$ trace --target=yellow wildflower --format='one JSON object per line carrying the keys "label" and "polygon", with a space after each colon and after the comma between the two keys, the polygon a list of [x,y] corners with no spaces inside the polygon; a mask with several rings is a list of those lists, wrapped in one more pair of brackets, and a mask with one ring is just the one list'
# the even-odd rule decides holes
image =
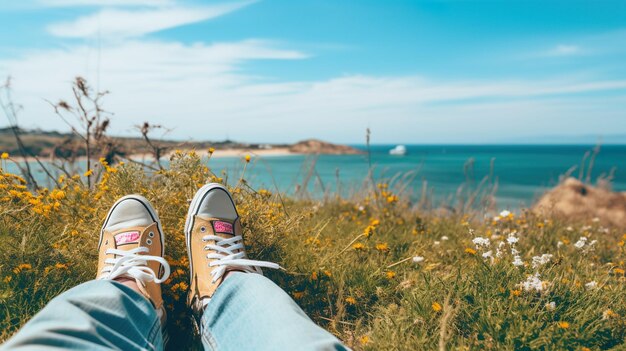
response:
{"label": "yellow wildflower", "polygon": [[615,268],[614,270],[613,268],[613,273],[617,275],[623,275],[625,274],[625,270],[620,268]]}
{"label": "yellow wildflower", "polygon": [[208,149],[208,153],[210,154],[213,154],[215,152],[215,148],[211,147]]}
{"label": "yellow wildflower", "polygon": [[521,294],[521,290],[512,290],[510,291],[511,295],[512,296],[520,296]]}
{"label": "yellow wildflower", "polygon": [[93,170],[89,169],[91,170],[87,170],[83,175],[86,177],[88,177],[92,175],[93,174]]}
{"label": "yellow wildflower", "polygon": [[476,254],[476,250],[475,250],[471,248],[467,248],[466,247],[465,252],[469,254],[474,255]]}
{"label": "yellow wildflower", "polygon": [[0,157],[2,159],[7,159],[9,158],[9,154],[7,152],[3,152]]}
{"label": "yellow wildflower", "polygon": [[13,269],[13,272],[16,274],[20,273],[21,271],[28,270],[32,269],[32,268],[31,264],[25,263],[18,265],[17,267]]}
{"label": "yellow wildflower", "polygon": [[345,300],[348,305],[355,305],[356,303],[356,299],[350,296],[351,297],[347,297]]}
{"label": "yellow wildflower", "polygon": [[570,325],[568,322],[564,321],[559,321],[558,324],[559,328],[564,329],[568,329]]}
{"label": "yellow wildflower", "polygon": [[304,296],[304,292],[297,291],[296,290],[293,294],[294,299],[300,299]]}
{"label": "yellow wildflower", "polygon": [[385,274],[387,279],[393,279],[396,275],[396,273],[392,271],[387,271]]}
{"label": "yellow wildflower", "polygon": [[7,283],[11,281],[12,280],[12,276],[6,276],[3,280],[4,283]]}
{"label": "yellow wildflower", "polygon": [[391,196],[387,196],[386,201],[391,204],[397,202],[398,200],[398,196],[394,195],[389,195]]}
{"label": "yellow wildflower", "polygon": [[363,335],[360,339],[360,344],[362,345],[366,345],[369,341],[369,337],[367,335]]}
{"label": "yellow wildflower", "polygon": [[363,243],[357,242],[352,245],[352,248],[357,251],[365,251],[366,249],[365,245]]}
{"label": "yellow wildflower", "polygon": [[58,269],[68,269],[68,265],[66,264],[60,263],[56,263],[54,267]]}
{"label": "yellow wildflower", "polygon": [[365,229],[363,233],[363,235],[366,237],[370,237],[374,232],[375,228],[376,227],[372,225],[368,225]]}
{"label": "yellow wildflower", "polygon": [[188,289],[188,284],[185,282],[183,281],[179,283],[180,290],[184,291]]}
{"label": "yellow wildflower", "polygon": [[313,271],[315,272],[312,272],[310,279],[314,281],[318,279],[318,277],[317,272]]}
{"label": "yellow wildflower", "polygon": [[381,252],[388,252],[389,250],[388,244],[386,243],[379,243],[375,245],[376,250],[377,250]]}
{"label": "yellow wildflower", "polygon": [[49,197],[55,200],[60,200],[64,198],[65,198],[66,194],[63,190],[54,189],[49,195]]}
{"label": "yellow wildflower", "polygon": [[325,276],[330,277],[332,276],[332,273],[330,271],[326,270],[323,272]]}
{"label": "yellow wildflower", "polygon": [[433,311],[438,312],[442,310],[442,306],[438,303],[433,301],[432,306]]}

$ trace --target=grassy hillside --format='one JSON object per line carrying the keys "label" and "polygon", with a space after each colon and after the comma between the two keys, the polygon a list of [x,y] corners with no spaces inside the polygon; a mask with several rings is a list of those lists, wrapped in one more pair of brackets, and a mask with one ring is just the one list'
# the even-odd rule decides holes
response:
{"label": "grassy hillside", "polygon": [[[315,321],[357,350],[465,349],[509,350],[554,349],[587,350],[626,349],[626,291],[624,234],[596,223],[564,223],[549,218],[503,213],[496,218],[484,218],[480,213],[445,217],[411,211],[394,184],[379,183],[361,194],[361,200],[332,199],[315,203],[285,199],[264,189],[250,190],[244,181],[230,185],[238,203],[250,258],[275,261],[286,267],[286,272],[272,271],[266,274],[286,290]],[[140,192],[153,202],[165,226],[167,255],[174,274],[164,287],[171,318],[169,327],[178,350],[199,343],[194,339],[184,303],[188,285],[188,272],[183,230],[188,201],[202,184],[209,181],[220,181],[196,154],[174,154],[170,169],[150,174],[133,165],[125,164],[112,167],[105,164],[89,176],[99,178],[92,190],[85,187],[85,175],[61,179],[62,188],[31,193],[17,175],[0,173],[0,340],[6,339],[53,297],[76,284],[95,278],[97,234],[108,208],[119,196]],[[240,179],[239,173],[228,179]]]}

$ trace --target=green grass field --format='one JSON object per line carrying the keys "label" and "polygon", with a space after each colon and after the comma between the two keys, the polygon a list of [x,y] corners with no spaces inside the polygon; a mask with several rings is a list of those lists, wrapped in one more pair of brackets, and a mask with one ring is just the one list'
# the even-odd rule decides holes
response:
{"label": "green grass field", "polygon": [[[335,198],[315,202],[283,198],[266,190],[249,188],[244,181],[228,184],[235,196],[242,219],[250,258],[275,261],[287,271],[267,271],[267,275],[286,290],[314,320],[356,350],[486,349],[491,350],[626,350],[626,293],[624,233],[595,223],[563,222],[526,213],[486,217],[480,213],[441,216],[413,211],[401,194],[394,194],[395,185],[381,182],[353,201]],[[101,222],[110,205],[120,196],[137,192],[149,198],[161,216],[166,235],[166,251],[173,273],[164,288],[170,315],[170,332],[178,350],[197,346],[185,302],[188,286],[188,271],[183,229],[189,199],[203,183],[220,180],[211,174],[207,164],[192,154],[175,154],[170,169],[149,174],[134,165],[100,166],[90,176],[99,179],[92,190],[84,185],[85,175],[62,179],[62,188],[31,193],[18,176],[0,173],[0,341],[5,340],[53,297],[75,285],[96,277],[96,248]]]}

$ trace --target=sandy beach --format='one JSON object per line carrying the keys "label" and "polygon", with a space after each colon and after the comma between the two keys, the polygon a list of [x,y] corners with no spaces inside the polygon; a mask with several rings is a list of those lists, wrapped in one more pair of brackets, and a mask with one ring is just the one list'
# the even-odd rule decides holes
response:
{"label": "sandy beach", "polygon": [[[284,156],[297,155],[301,155],[301,153],[295,153],[291,151],[286,147],[281,148],[261,149],[235,149],[231,148],[223,149],[216,149],[211,157],[219,158],[226,157],[235,157],[239,156],[242,157],[246,155],[267,157]],[[208,154],[208,150],[203,152],[199,152],[202,154]]]}

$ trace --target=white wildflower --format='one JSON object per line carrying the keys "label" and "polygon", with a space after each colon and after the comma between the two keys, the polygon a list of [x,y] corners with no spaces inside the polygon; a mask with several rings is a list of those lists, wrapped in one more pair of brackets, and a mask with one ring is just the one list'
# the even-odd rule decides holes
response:
{"label": "white wildflower", "polygon": [[507,242],[511,245],[512,245],[516,244],[519,240],[519,238],[515,236],[515,233],[510,233],[507,239]]}
{"label": "white wildflower", "polygon": [[438,246],[436,245],[440,245],[440,241],[435,241],[434,240],[433,245]]}
{"label": "white wildflower", "polygon": [[572,226],[568,226],[566,229],[567,231],[572,232],[574,230]]}
{"label": "white wildflower", "polygon": [[449,240],[448,236],[443,236],[439,239],[442,241],[446,241]]}
{"label": "white wildflower", "polygon": [[534,256],[532,259],[532,264],[533,268],[537,268],[548,263],[552,258],[554,256],[551,254],[544,254],[540,256]]}
{"label": "white wildflower", "polygon": [[505,218],[510,216],[511,214],[511,212],[507,210],[505,210],[500,213],[500,217]]}
{"label": "white wildflower", "polygon": [[412,259],[413,262],[415,263],[419,263],[425,260],[425,258],[421,256],[414,256]]}
{"label": "white wildflower", "polygon": [[486,259],[488,258],[492,258],[492,251],[490,250],[482,254],[482,257]]}
{"label": "white wildflower", "polygon": [[557,248],[561,248],[564,244],[562,241],[558,241],[557,244]]}
{"label": "white wildflower", "polygon": [[614,312],[610,309],[606,309],[608,310],[603,311],[602,315],[602,319],[605,320],[607,320],[611,318],[616,316],[615,312]]}
{"label": "white wildflower", "polygon": [[472,241],[476,246],[476,248],[480,248],[481,246],[488,247],[490,244],[490,240],[487,238],[477,237],[472,240]]}
{"label": "white wildflower", "polygon": [[582,249],[585,245],[588,239],[585,237],[580,237],[579,240],[573,245],[578,249]]}
{"label": "white wildflower", "polygon": [[598,223],[600,220],[600,218],[596,217],[595,216],[592,220],[593,223]]}
{"label": "white wildflower", "polygon": [[520,283],[519,285],[524,291],[528,291],[543,292],[545,287],[546,283],[540,280],[540,275],[536,272],[535,275],[531,276],[528,277],[526,281]]}
{"label": "white wildflower", "polygon": [[502,257],[503,253],[503,248],[506,244],[505,243],[501,241],[498,245],[498,246],[496,250],[496,257],[498,258]]}
{"label": "white wildflower", "polygon": [[555,310],[556,306],[555,302],[553,301],[550,302],[545,304],[545,308],[550,311],[551,311]]}
{"label": "white wildflower", "polygon": [[588,290],[592,290],[597,288],[598,283],[596,281],[592,281],[590,282],[585,284],[585,286]]}
{"label": "white wildflower", "polygon": [[512,264],[517,267],[525,265],[524,264],[524,262],[522,261],[520,256],[514,256],[514,258]]}

